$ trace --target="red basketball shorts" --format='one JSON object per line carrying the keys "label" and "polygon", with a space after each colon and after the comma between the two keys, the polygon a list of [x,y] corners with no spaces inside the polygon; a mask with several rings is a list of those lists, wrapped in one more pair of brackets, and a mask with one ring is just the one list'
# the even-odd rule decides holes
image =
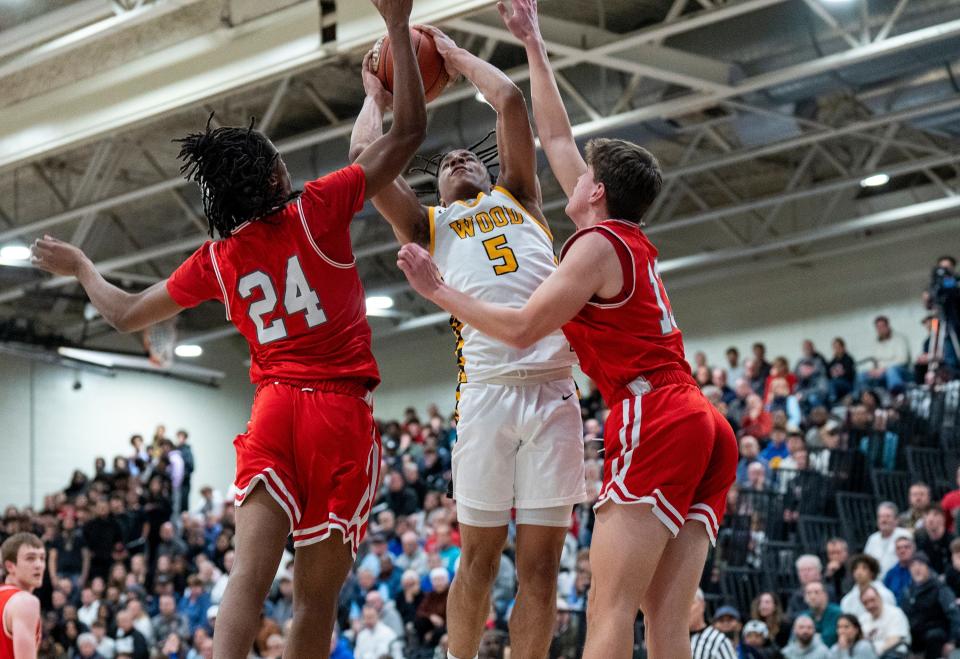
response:
{"label": "red basketball shorts", "polygon": [[605,430],[605,464],[603,485],[596,509],[609,501],[619,504],[651,504],[655,515],[675,536],[688,519],[704,523],[711,541],[714,545],[726,505],[727,492],[735,480],[738,451],[736,439],[728,422],[706,399],[695,385],[688,384],[670,384],[627,399],[612,407]]}
{"label": "red basketball shorts", "polygon": [[341,531],[345,542],[350,542],[354,555],[365,534],[370,511],[377,493],[381,460],[381,444],[366,390],[354,383],[333,381],[305,387],[276,382],[261,385],[255,397],[247,432],[238,436],[234,442],[237,461],[235,504],[240,507],[257,485],[261,484],[289,517],[295,546],[300,547],[326,540],[334,529]]}

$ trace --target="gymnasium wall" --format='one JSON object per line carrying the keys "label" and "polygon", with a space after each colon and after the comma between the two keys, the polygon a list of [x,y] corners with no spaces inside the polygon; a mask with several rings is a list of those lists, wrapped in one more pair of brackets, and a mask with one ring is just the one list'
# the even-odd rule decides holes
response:
{"label": "gymnasium wall", "polygon": [[73,389],[77,372],[71,369],[4,355],[0,360],[0,439],[0,505],[41,505],[43,496],[63,488],[77,467],[91,474],[95,457],[104,456],[109,464],[115,455],[130,455],[129,437],[136,432],[151,438],[157,424],[164,423],[171,438],[178,428],[188,429],[196,460],[196,469],[192,481],[195,493],[201,485],[209,483],[225,492],[234,474],[233,438],[246,427],[252,390],[238,361],[222,388],[216,389],[146,374],[120,373],[113,378],[90,372],[79,373],[80,390]]}

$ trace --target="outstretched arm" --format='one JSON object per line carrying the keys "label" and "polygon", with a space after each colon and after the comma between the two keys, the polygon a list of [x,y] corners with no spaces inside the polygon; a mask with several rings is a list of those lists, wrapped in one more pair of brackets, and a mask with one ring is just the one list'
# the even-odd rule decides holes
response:
{"label": "outstretched arm", "polygon": [[479,331],[514,347],[525,348],[558,329],[577,314],[594,295],[605,292],[603,288],[620,276],[619,261],[613,247],[607,239],[595,234],[588,234],[579,239],[571,246],[560,265],[537,289],[523,308],[512,308],[480,301],[448,286],[441,279],[434,263],[424,249],[410,245],[401,248],[398,259],[398,265],[416,291],[456,317]]}
{"label": "outstretched arm", "polygon": [[[378,212],[384,216],[391,225],[398,240],[402,244],[413,242],[423,245],[429,244],[428,211],[419,201],[415,193],[402,177],[398,176],[395,180],[379,191],[372,201]],[[363,61],[362,74],[366,98],[355,123],[351,138],[350,157],[351,161],[356,160],[365,149],[383,136],[382,125],[385,111],[392,105],[393,99],[392,95],[384,89],[378,78],[370,71],[369,64],[371,55],[369,52]]]}
{"label": "outstretched arm", "polygon": [[356,157],[355,162],[363,168],[366,179],[366,199],[372,198],[401,174],[425,137],[426,127],[426,113],[423,86],[410,35],[409,18],[413,0],[372,0],[386,22],[395,66],[394,91],[394,122],[389,131],[371,143]]}
{"label": "outstretched arm", "polygon": [[177,315],[184,309],[172,299],[167,291],[166,281],[162,281],[139,293],[131,294],[107,282],[97,270],[91,260],[79,248],[46,235],[33,244],[31,260],[36,267],[56,275],[71,277],[76,277],[95,307],[109,324],[120,332],[131,332],[140,330]]}
{"label": "outstretched arm", "polygon": [[512,11],[508,9],[504,0],[500,0],[497,5],[503,21],[514,36],[521,40],[525,47],[530,70],[533,112],[539,138],[553,172],[568,197],[572,195],[578,179],[587,170],[587,166],[575,142],[568,115],[565,109],[539,28],[536,0],[512,0]]}
{"label": "outstretched arm", "polygon": [[420,26],[432,34],[438,51],[444,59],[451,74],[460,73],[473,84],[497,113],[497,138],[500,166],[499,184],[507,189],[533,212],[540,214],[541,198],[536,171],[536,151],[534,138],[523,93],[502,71],[457,45],[441,31],[430,26]]}

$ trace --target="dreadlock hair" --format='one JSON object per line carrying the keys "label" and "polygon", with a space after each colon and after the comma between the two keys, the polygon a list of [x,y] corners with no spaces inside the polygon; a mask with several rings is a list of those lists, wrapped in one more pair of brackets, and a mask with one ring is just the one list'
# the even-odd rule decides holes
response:
{"label": "dreadlock hair", "polygon": [[[415,156],[415,162],[423,163],[409,169],[413,173],[422,173],[434,178],[433,185],[420,188],[416,194],[434,196],[439,204],[441,201],[437,179],[439,178],[440,165],[449,153],[448,151],[425,158],[419,155]],[[499,167],[499,156],[497,142],[484,146],[490,139],[496,135],[496,130],[487,133],[482,139],[470,146],[466,150],[473,152],[487,169],[491,180],[491,186],[496,182],[496,171]]]}
{"label": "dreadlock hair", "polygon": [[211,112],[204,132],[191,134],[173,141],[182,144],[178,158],[184,162],[179,171],[186,179],[199,183],[204,210],[209,226],[209,233],[212,238],[215,232],[222,238],[228,237],[243,223],[268,215],[282,207],[300,193],[285,194],[279,182],[271,182],[279,154],[266,137],[254,128],[253,117],[248,127],[222,127],[210,129],[214,116]]}
{"label": "dreadlock hair", "polygon": [[642,218],[660,192],[662,181],[660,165],[654,156],[647,150],[631,142],[617,139],[597,138],[589,141],[585,148],[586,162],[593,167],[595,182],[604,183],[607,207],[610,217],[642,224]]}

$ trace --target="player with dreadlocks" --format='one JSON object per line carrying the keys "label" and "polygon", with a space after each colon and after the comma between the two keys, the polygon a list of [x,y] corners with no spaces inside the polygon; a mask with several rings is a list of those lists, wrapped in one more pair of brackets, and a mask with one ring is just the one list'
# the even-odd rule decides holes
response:
{"label": "player with dreadlocks", "polygon": [[[460,370],[458,439],[453,451],[453,489],[462,542],[462,558],[448,598],[449,655],[466,659],[475,658],[490,605],[490,594],[514,508],[516,510],[518,595],[510,619],[511,653],[521,659],[546,657],[552,636],[560,555],[574,504],[585,499],[582,424],[571,368],[577,360],[559,330],[522,349],[513,348],[453,319]],[[402,243],[416,243],[430,250],[447,284],[492,302],[519,307],[556,268],[552,236],[542,209],[534,140],[523,95],[504,73],[460,47],[439,31],[428,27],[451,75],[462,74],[477,87],[497,113],[496,129],[499,175],[494,185],[487,166],[494,158],[493,148],[457,149],[427,163],[427,169],[436,172],[440,205],[425,207],[402,178],[372,199]],[[372,73],[363,72],[368,98],[355,126],[351,152],[355,155],[379,137],[383,112],[391,100]]]}
{"label": "player with dreadlocks", "polygon": [[33,259],[36,266],[59,275],[76,276],[105,320],[121,331],[134,331],[171,317],[208,299],[223,302],[227,317],[247,339],[251,352],[251,379],[258,385],[247,433],[237,436],[235,563],[217,620],[214,655],[218,659],[246,659],[254,640],[262,607],[291,532],[295,547],[294,615],[285,657],[328,657],[339,592],[362,541],[378,484],[381,448],[369,401],[380,376],[370,348],[371,334],[365,315],[365,299],[351,247],[349,224],[366,199],[390,184],[402,172],[424,138],[426,121],[424,92],[410,38],[409,19],[413,0],[372,0],[386,21],[394,52],[396,96],[395,122],[391,130],[357,156],[353,165],[305,184],[303,192],[294,192],[287,169],[271,141],[251,127],[210,128],[181,140],[184,176],[199,183],[211,234],[220,237],[203,245],[165,281],[135,295],[108,284],[80,249],[48,237],[36,242]]}

